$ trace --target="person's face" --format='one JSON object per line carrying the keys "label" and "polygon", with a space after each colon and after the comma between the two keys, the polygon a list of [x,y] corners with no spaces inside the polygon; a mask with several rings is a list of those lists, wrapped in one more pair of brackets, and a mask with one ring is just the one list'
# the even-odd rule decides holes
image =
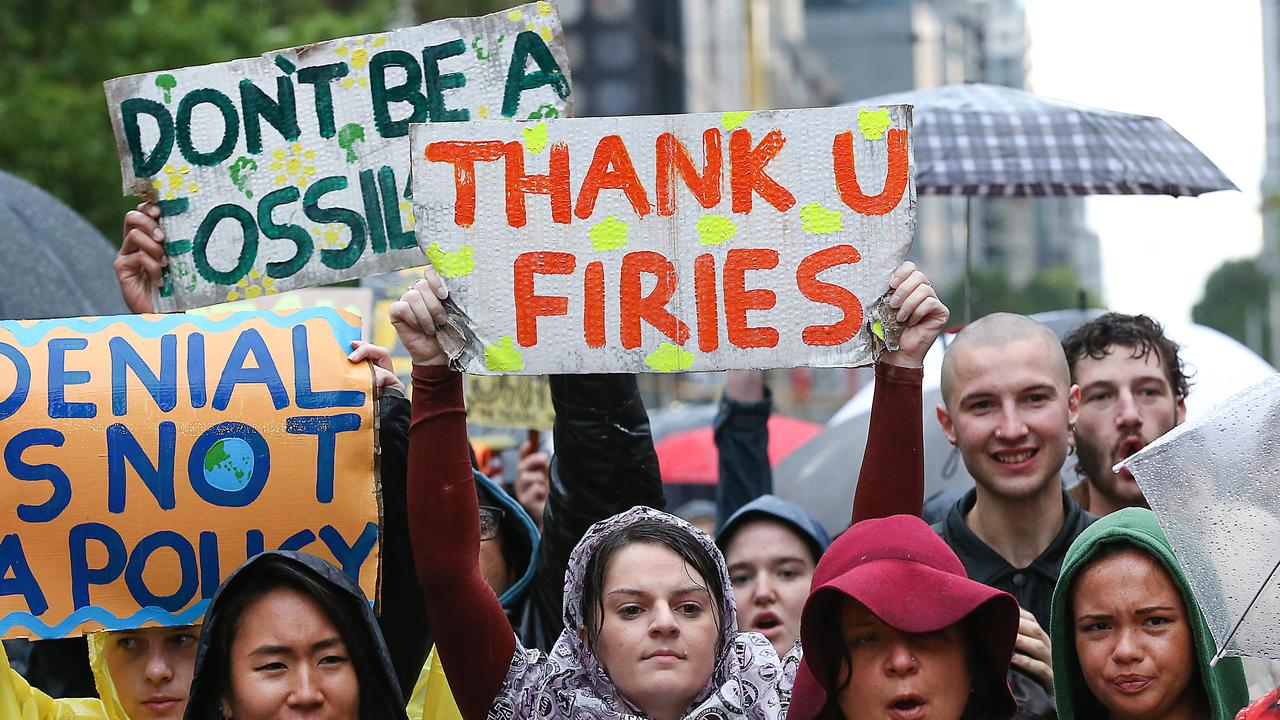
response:
{"label": "person's face", "polygon": [[1199,683],[1191,629],[1182,597],[1165,570],[1143,551],[1131,550],[1104,559],[1082,571],[1072,591],[1074,641],[1083,677],[1090,691],[1107,709],[1114,720],[1156,719],[1172,715],[1171,710],[1203,698]]}
{"label": "person's face", "polygon": [[479,549],[479,561],[482,574],[496,595],[500,597],[508,588],[511,583],[509,569],[503,551],[503,536],[499,535],[489,540],[482,540]]}
{"label": "person's face", "polygon": [[719,631],[718,609],[706,589],[706,580],[671,549],[658,543],[634,543],[619,550],[609,561],[603,584],[603,623],[591,648],[621,694],[648,716],[661,720],[680,716],[710,679],[714,667]]}
{"label": "person's face", "polygon": [[738,608],[739,630],[760,632],[768,638],[780,655],[784,655],[800,636],[800,618],[810,589],[814,568],[811,551],[801,538],[784,524],[772,520],[761,519],[748,522],[733,535],[725,554]]}
{"label": "person's face", "polygon": [[264,720],[300,717],[329,720],[357,720],[359,715],[360,691],[356,670],[340,635],[323,609],[311,598],[297,591],[281,588],[270,592],[250,604],[243,612],[231,643],[229,689],[221,700],[223,714],[236,720]]}
{"label": "person's face", "polygon": [[107,634],[104,654],[108,670],[123,708],[131,720],[179,720],[184,714],[192,679],[199,631],[198,625],[175,628],[148,628],[137,630],[111,632]]}
{"label": "person's face", "polygon": [[1035,338],[992,347],[966,347],[951,363],[952,392],[946,406],[938,406],[938,417],[947,438],[961,451],[966,467],[983,489],[995,496],[1010,499],[1024,499],[1036,495],[1057,478],[1070,446],[1069,424],[1075,420],[1077,400],[1044,340]]}
{"label": "person's face", "polygon": [[1117,473],[1111,472],[1114,465],[1142,448],[1181,422],[1185,415],[1185,405],[1180,397],[1176,398],[1166,376],[1160,359],[1154,351],[1141,358],[1133,358],[1132,347],[1115,345],[1102,359],[1084,357],[1076,362],[1075,371],[1080,397],[1076,436],[1080,466],[1091,485],[1117,507],[1146,506],[1145,500],[1131,472],[1126,468]]}
{"label": "person's face", "polygon": [[972,680],[963,630],[959,623],[932,633],[907,633],[891,628],[855,599],[845,598],[841,607],[841,637],[846,654],[844,659],[850,681],[839,691],[838,702],[844,717],[862,720],[959,720],[971,695]]}

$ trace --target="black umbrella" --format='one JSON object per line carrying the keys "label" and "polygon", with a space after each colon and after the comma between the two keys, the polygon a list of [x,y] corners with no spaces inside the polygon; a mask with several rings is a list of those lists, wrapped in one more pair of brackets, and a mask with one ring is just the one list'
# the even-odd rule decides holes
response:
{"label": "black umbrella", "polygon": [[4,289],[0,296],[0,319],[34,319],[127,313],[113,270],[114,249],[99,232],[73,210],[53,196],[16,176],[0,171],[0,284]]}

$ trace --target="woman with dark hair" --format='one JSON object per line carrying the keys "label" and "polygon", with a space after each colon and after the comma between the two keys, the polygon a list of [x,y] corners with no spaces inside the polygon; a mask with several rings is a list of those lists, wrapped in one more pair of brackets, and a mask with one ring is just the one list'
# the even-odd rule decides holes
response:
{"label": "woman with dark hair", "polygon": [[[678,518],[648,507],[637,507],[592,525],[572,552],[564,582],[564,631],[549,653],[524,648],[503,624],[500,605],[485,583],[472,548],[478,544],[477,508],[466,449],[466,430],[460,373],[450,370],[434,334],[447,315],[441,302],[447,293],[431,269],[391,309],[392,321],[414,362],[409,487],[410,525],[418,570],[441,661],[448,668],[453,695],[464,718],[624,718],[779,718],[785,715],[800,653],[798,647],[781,658],[763,634],[738,631],[735,605],[724,559],[709,536]],[[909,272],[893,281],[893,305],[908,337],[928,334],[929,347],[947,314],[923,276]],[[918,422],[914,433],[904,429],[905,444],[920,443]]]}
{"label": "woman with dark hair", "polygon": [[276,550],[253,557],[232,573],[215,593],[205,616],[185,720],[264,720],[295,712],[342,720],[404,720],[406,716],[402,696],[384,642],[368,600],[356,582],[338,568],[311,554]]}

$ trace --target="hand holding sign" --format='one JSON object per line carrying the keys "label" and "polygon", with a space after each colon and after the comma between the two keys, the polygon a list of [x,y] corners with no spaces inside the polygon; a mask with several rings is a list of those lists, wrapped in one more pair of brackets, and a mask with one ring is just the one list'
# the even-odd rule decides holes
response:
{"label": "hand holding sign", "polygon": [[893,292],[889,302],[890,307],[897,310],[896,320],[904,325],[898,343],[899,350],[882,355],[881,361],[894,365],[918,368],[923,367],[924,357],[946,325],[949,318],[949,309],[942,303],[928,279],[913,263],[908,261],[899,266],[894,272],[889,284]]}
{"label": "hand holding sign", "polygon": [[436,337],[437,326],[446,324],[448,317],[440,301],[449,296],[448,292],[434,270],[429,266],[424,269],[424,278],[415,281],[398,301],[392,304],[389,309],[390,317],[403,345],[410,354],[414,365],[440,365],[448,363]]}
{"label": "hand holding sign", "polygon": [[134,313],[149,313],[154,311],[152,298],[153,288],[162,287],[164,270],[169,264],[164,249],[165,232],[159,227],[160,210],[158,205],[149,202],[139,204],[136,209],[127,213],[124,219],[123,239],[114,264],[122,295],[130,311]]}

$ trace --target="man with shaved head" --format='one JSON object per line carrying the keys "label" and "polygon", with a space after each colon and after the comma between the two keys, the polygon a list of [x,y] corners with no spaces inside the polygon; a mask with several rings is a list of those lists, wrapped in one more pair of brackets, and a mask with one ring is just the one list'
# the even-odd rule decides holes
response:
{"label": "man with shaved head", "polygon": [[1072,428],[1077,416],[1078,392],[1072,386],[1066,357],[1056,335],[1047,327],[1023,315],[996,313],[972,322],[955,337],[944,357],[941,386],[944,404],[937,407],[937,416],[949,441],[958,448],[976,484],[934,528],[962,560],[971,578],[1013,594],[1024,610],[1013,665],[1053,689],[1048,634],[1051,598],[1066,550],[1092,519],[1064,490],[1059,474],[1073,443]]}

